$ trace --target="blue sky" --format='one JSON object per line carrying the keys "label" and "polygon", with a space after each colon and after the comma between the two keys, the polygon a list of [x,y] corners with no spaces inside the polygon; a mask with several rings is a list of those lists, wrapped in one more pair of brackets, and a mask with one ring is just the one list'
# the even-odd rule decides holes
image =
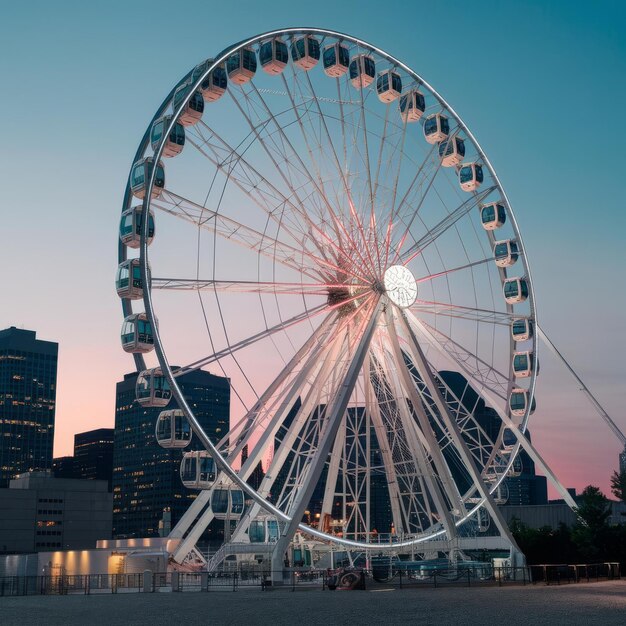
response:
{"label": "blue sky", "polygon": [[[0,259],[5,285],[0,327],[21,325],[61,344],[56,454],[69,453],[73,432],[114,423],[114,382],[132,368],[131,359],[119,349],[120,308],[113,289],[118,215],[132,155],[156,107],[178,79],[200,60],[245,37],[283,26],[320,26],[350,33],[386,50],[416,70],[448,100],[476,135],[495,167],[515,209],[532,266],[541,324],[625,430],[623,369],[626,268],[624,185],[626,130],[620,118],[626,106],[626,11],[621,1],[408,2],[254,2],[216,3],[189,1],[176,6],[162,2],[31,2],[6,8],[0,28],[0,79],[5,87],[0,109],[4,121],[0,171],[3,187]],[[538,390],[542,423],[533,424],[534,439],[563,475],[564,482],[581,486],[592,480],[605,488],[619,449],[575,388],[545,355]]]}

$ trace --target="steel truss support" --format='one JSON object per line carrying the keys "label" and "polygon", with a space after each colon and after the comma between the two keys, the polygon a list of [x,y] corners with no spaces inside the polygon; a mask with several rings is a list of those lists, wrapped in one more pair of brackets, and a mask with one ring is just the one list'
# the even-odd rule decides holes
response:
{"label": "steel truss support", "polygon": [[[248,424],[247,432],[227,458],[229,464],[234,461],[251,436],[251,423],[264,408],[266,404],[306,355],[309,354],[309,358],[284,396],[270,423],[264,431],[261,438],[240,470],[240,475],[245,481],[253,471],[267,450],[283,420],[297,398],[301,388],[317,364],[324,345],[323,339],[333,327],[332,316],[328,316],[283,369],[276,379],[274,380],[244,419]],[[207,509],[198,520],[198,517],[210,500],[211,490],[204,490],[198,496],[169,535],[173,539],[183,539],[173,556],[177,562],[184,558],[214,518],[212,509]],[[215,483],[219,483],[224,477],[221,472]],[[191,531],[191,526],[196,522]]]}
{"label": "steel truss support", "polygon": [[282,575],[283,557],[298,527],[321,474],[346,409],[360,373],[373,335],[386,302],[386,298],[381,298],[376,305],[356,348],[348,369],[332,405],[331,409],[326,416],[326,424],[313,459],[309,468],[306,482],[297,494],[289,512],[291,519],[283,530],[274,550],[272,558],[272,571],[280,573],[280,579],[276,582],[282,582]]}
{"label": "steel truss support", "polygon": [[[405,415],[405,428],[413,441],[413,447],[420,447],[415,456],[417,460],[423,460],[420,464],[431,495],[435,502],[448,538],[451,542],[457,538],[456,529],[450,508],[455,508],[460,515],[464,507],[448,466],[442,454],[411,375],[405,365],[395,328],[394,313],[393,307],[389,307],[387,311],[387,328],[395,362],[396,374],[400,379],[400,384],[396,396]],[[425,449],[431,457],[437,473],[442,489],[431,471],[423,449],[420,445],[417,436],[417,427],[406,402],[407,395],[419,424],[419,432],[425,440]]]}
{"label": "steel truss support", "polygon": [[403,312],[398,310],[397,317],[408,342],[409,353],[422,379],[425,383],[436,406],[453,440],[458,453],[471,477],[476,489],[484,501],[485,506],[502,537],[505,537],[511,546],[512,565],[516,565],[519,558],[523,558],[521,551],[510,531],[507,524],[490,494],[488,486],[483,482],[480,471],[464,440],[457,424],[447,404],[443,398],[432,371],[428,365],[420,345]]}
{"label": "steel truss support", "polygon": [[[516,437],[519,444],[529,455],[536,465],[546,476],[557,490],[567,504],[576,512],[577,506],[571,495],[559,480],[556,475],[541,456],[537,450],[519,429],[518,425],[500,408],[498,400],[495,396],[484,384],[477,380],[472,372],[460,362],[457,362],[457,366],[461,368],[475,382],[479,383],[480,390],[477,390],[480,394],[498,414],[503,423],[507,426]],[[425,325],[412,316],[411,320],[422,333],[430,339],[432,345],[437,349],[442,350],[436,339]]]}

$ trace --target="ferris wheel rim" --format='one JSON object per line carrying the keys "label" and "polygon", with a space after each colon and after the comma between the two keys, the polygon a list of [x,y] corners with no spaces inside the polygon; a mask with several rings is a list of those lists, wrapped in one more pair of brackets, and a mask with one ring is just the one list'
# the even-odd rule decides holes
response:
{"label": "ferris wheel rim", "polygon": [[[315,28],[297,27],[269,31],[244,40],[225,49],[210,63],[189,90],[188,94],[175,111],[164,134],[166,136],[180,116],[183,107],[203,80],[232,54],[237,51],[270,38],[300,34],[326,36],[348,41],[378,55],[403,70],[426,88],[456,121],[475,147],[482,161],[488,169],[504,203],[520,248],[521,257],[528,280],[529,300],[532,320],[537,321],[533,283],[522,237],[512,208],[507,195],[494,169],[482,148],[462,119],[441,95],[426,81],[409,67],[383,50],[355,37],[337,31]],[[285,521],[290,520],[289,516],[274,507],[239,478],[207,437],[202,443],[213,455],[230,479],[258,504]],[[175,379],[164,349],[157,326],[153,324],[157,357],[162,370],[168,380],[175,398],[190,420],[195,418],[191,409],[187,404]],[[154,167],[148,179],[143,204],[143,223],[140,248],[140,264],[144,284],[148,286],[148,253],[145,227],[147,222],[156,172]],[[331,535],[301,524],[301,530],[328,541],[359,548],[370,548],[381,544],[351,541]],[[533,374],[529,391],[529,404],[519,429],[524,433],[530,412],[530,407],[535,389],[536,375]],[[394,548],[414,545],[440,535],[444,530],[437,531],[406,542],[393,544]],[[144,289],[145,311],[151,323],[155,318],[150,289]],[[157,111],[153,121],[166,109],[176,88],[186,82],[192,74],[193,68],[176,86]],[[473,515],[483,502],[468,510],[465,516],[455,524],[459,526]],[[137,155],[145,153],[151,125],[149,125]],[[161,157],[164,146],[162,141],[152,157],[157,163]],[[145,365],[142,355],[134,355],[138,366]],[[513,464],[519,445],[519,441],[506,469]],[[508,472],[504,471],[492,491],[503,481]],[[124,204],[130,203],[129,182]],[[533,340],[535,355],[537,342]],[[123,301],[126,313],[128,303]],[[196,422],[198,429],[202,431],[200,425]]]}

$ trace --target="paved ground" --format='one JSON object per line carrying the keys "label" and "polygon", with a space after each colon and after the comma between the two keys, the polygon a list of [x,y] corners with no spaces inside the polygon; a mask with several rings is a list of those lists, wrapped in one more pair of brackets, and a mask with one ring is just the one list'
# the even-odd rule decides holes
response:
{"label": "paved ground", "polygon": [[0,599],[0,622],[1,626],[59,625],[68,626],[79,625],[138,624],[188,626],[197,624],[246,625],[264,624],[297,626],[316,625],[413,624],[509,626],[520,624],[568,624],[601,625],[626,624],[626,580],[558,586],[522,586],[478,588],[423,588],[407,590],[377,590],[346,592],[317,590],[290,592],[285,590],[264,592],[247,590],[235,592],[131,594],[76,596],[37,596]]}

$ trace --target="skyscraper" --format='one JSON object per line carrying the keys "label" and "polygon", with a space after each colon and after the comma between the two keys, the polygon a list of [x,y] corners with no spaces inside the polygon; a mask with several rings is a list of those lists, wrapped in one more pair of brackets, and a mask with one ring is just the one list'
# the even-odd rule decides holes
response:
{"label": "skyscraper", "polygon": [[106,480],[111,488],[113,463],[114,429],[110,428],[100,428],[93,430],[75,434],[74,441],[74,470],[77,478],[95,480]]}
{"label": "skyscraper", "polygon": [[620,473],[626,472],[626,444],[623,451],[619,456],[619,469]]}
{"label": "skyscraper", "polygon": [[[137,373],[124,375],[124,380],[117,384],[113,466],[113,537],[118,538],[159,537],[159,525],[165,514],[174,526],[198,493],[182,487],[179,470],[182,454],[180,450],[162,449],[155,440],[155,424],[161,409],[141,407],[135,400],[135,387]],[[230,387],[228,379],[216,376],[202,370],[198,370],[179,377],[178,382],[187,401],[193,408],[196,417],[212,441],[216,442],[227,433],[229,426]],[[188,450],[201,448],[200,444],[194,436]],[[177,408],[173,399],[167,409]]]}
{"label": "skyscraper", "polygon": [[10,480],[19,474],[31,470],[48,470],[52,468],[56,391],[58,344],[53,342],[38,340],[35,331],[23,330],[11,327],[0,332],[0,487],[7,487]]}

